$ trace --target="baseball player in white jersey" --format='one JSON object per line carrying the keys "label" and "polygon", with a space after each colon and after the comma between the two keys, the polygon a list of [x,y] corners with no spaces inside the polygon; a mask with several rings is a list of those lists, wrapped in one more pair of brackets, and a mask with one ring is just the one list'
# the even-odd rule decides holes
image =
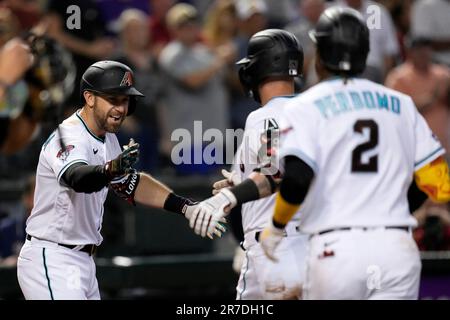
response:
{"label": "baseball player in white jersey", "polygon": [[[448,168],[443,158],[444,150],[416,108],[410,97],[370,81],[353,77],[363,70],[369,49],[368,30],[361,16],[351,9],[331,8],[324,12],[311,36],[318,49],[316,69],[322,81],[288,104],[285,109],[284,116],[287,132],[280,150],[280,156],[286,160],[285,177],[281,184],[272,224],[263,232],[263,245],[267,254],[273,258],[282,227],[302,202],[301,230],[311,235],[304,294],[306,299],[417,299],[420,281],[421,263],[419,253],[410,231],[417,224],[410,212],[418,198],[408,199],[408,190],[414,178],[413,188],[419,187],[433,200],[443,202],[450,200]],[[295,188],[303,192],[291,193],[288,188]],[[337,46],[342,52],[332,52]],[[303,171],[303,176],[295,173]]]}
{"label": "baseball player in white jersey", "polygon": [[[277,196],[274,215],[260,236],[261,246],[269,258],[276,260],[278,254],[275,250],[282,240],[285,227],[301,206],[300,231],[310,234],[305,285],[303,289],[305,299],[418,299],[421,263],[418,249],[411,235],[411,230],[417,223],[410,213],[411,209],[420,205],[426,197],[408,197],[408,190],[422,191],[435,202],[448,202],[450,198],[450,183],[447,164],[443,158],[444,150],[416,109],[410,97],[367,80],[353,77],[363,71],[369,49],[369,31],[359,13],[352,9],[331,7],[324,12],[311,36],[317,46],[316,69],[322,82],[288,102],[285,107],[281,126],[282,140],[279,156],[283,159],[284,171]],[[243,181],[238,187],[246,184],[246,190],[236,187],[222,191],[221,197],[217,197],[211,220],[216,220],[225,214],[224,209],[265,195],[261,176]],[[203,209],[205,216],[212,212]]]}
{"label": "baseball player in white jersey", "polygon": [[[113,61],[100,61],[90,66],[82,76],[81,93],[85,103],[83,107],[60,124],[59,129],[54,131],[42,147],[37,172],[34,207],[28,220],[26,229],[27,237],[18,259],[18,281],[26,299],[100,299],[93,256],[96,249],[102,242],[101,230],[103,213],[103,206],[109,187],[115,191],[118,195],[132,204],[136,201],[149,206],[163,208],[169,211],[182,214],[189,218],[195,205],[188,199],[176,195],[168,188],[148,175],[136,172],[131,166],[138,160],[138,144],[133,141],[122,150],[114,133],[118,131],[125,117],[134,111],[136,104],[136,96],[143,96],[133,85],[133,74],[129,66]],[[215,233],[220,236],[220,230]]]}
{"label": "baseball player in white jersey", "polygon": [[[244,88],[262,107],[248,115],[246,122],[244,136],[235,158],[233,176],[229,182],[243,181],[255,172],[262,172],[270,176],[274,183],[279,177],[279,171],[272,161],[271,156],[277,146],[279,133],[278,123],[284,106],[294,95],[294,77],[301,75],[303,64],[303,50],[294,35],[283,30],[273,29],[268,29],[257,33],[249,40],[248,55],[237,63],[241,67],[239,71],[240,80]],[[275,197],[273,195],[266,198],[246,203],[242,207],[242,223],[244,234],[244,241],[242,246],[245,251],[245,257],[241,268],[240,277],[237,287],[237,300],[276,299],[300,299],[304,271],[305,251],[307,240],[306,235],[300,234],[298,227],[298,219],[294,218],[286,228],[286,236],[281,243],[280,263],[273,263],[265,256],[258,241],[260,233],[266,225],[274,209]],[[214,184],[216,194],[220,188],[231,186],[227,180],[222,180]]]}

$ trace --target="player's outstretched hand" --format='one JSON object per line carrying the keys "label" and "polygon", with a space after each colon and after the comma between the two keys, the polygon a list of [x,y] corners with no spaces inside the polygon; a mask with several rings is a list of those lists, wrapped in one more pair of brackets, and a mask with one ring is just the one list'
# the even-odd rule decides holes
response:
{"label": "player's outstretched hand", "polygon": [[[213,234],[208,233],[207,236],[211,239],[213,239],[213,235],[214,235],[220,238],[226,231],[225,225],[227,221],[223,216],[217,223],[213,232]],[[186,209],[184,213],[185,217],[190,221],[195,211],[199,205],[198,201],[197,203],[194,203],[191,205],[186,206]]]}
{"label": "player's outstretched hand", "polygon": [[213,184],[213,188],[212,193],[214,195],[220,192],[221,189],[229,187],[235,186],[241,183],[241,180],[239,176],[234,170],[230,172],[222,168],[221,173],[226,178],[218,181],[217,181]]}
{"label": "player's outstretched hand", "polygon": [[138,161],[139,157],[139,144],[132,139],[131,138],[129,144],[124,146],[123,152],[116,158],[110,161],[105,164],[105,172],[111,179],[115,177],[121,176],[128,173],[132,170],[132,166]]}
{"label": "player's outstretched hand", "polygon": [[265,227],[260,236],[259,241],[264,252],[267,257],[271,260],[275,262],[279,260],[275,257],[275,251],[277,247],[281,241],[284,236],[284,229],[277,228],[273,225],[272,218],[269,225]]}
{"label": "player's outstretched hand", "polygon": [[203,237],[207,236],[211,238],[211,236],[215,231],[220,223],[224,221],[225,215],[238,203],[235,197],[229,189],[223,189],[217,194],[199,203],[192,213],[190,220],[190,226],[194,231],[197,234]]}

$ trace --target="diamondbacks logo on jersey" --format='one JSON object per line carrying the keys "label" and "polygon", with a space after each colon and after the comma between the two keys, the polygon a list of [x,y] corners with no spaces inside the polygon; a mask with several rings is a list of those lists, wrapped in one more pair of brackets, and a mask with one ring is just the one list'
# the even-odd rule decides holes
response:
{"label": "diamondbacks logo on jersey", "polygon": [[239,164],[239,168],[242,173],[246,172],[245,171],[245,166],[243,162],[242,162],[244,158],[244,151],[245,150],[241,149],[239,158],[241,159],[241,163]]}
{"label": "diamondbacks logo on jersey", "polygon": [[[264,155],[269,157],[273,155],[276,148],[278,148],[279,136],[279,126],[274,118],[264,119],[264,131],[260,137],[261,147],[260,152],[260,156],[264,156]],[[267,152],[263,153],[264,149]]]}
{"label": "diamondbacks logo on jersey", "polygon": [[264,130],[266,131],[275,129],[279,129],[279,125],[278,124],[274,118],[264,119]]}
{"label": "diamondbacks logo on jersey", "polygon": [[125,72],[124,76],[120,84],[120,86],[131,86],[133,85],[133,81],[132,77],[131,72],[127,71],[128,72]]}
{"label": "diamondbacks logo on jersey", "polygon": [[70,153],[75,147],[74,145],[67,145],[64,149],[62,148],[59,150],[56,157],[64,162],[65,161],[66,161]]}
{"label": "diamondbacks logo on jersey", "polygon": [[260,139],[261,146],[258,151],[258,163],[260,169],[265,169],[265,174],[270,174],[276,176],[279,172],[277,162],[277,149],[279,149],[279,136],[280,132],[278,124],[274,118],[264,119],[264,132],[261,134]]}

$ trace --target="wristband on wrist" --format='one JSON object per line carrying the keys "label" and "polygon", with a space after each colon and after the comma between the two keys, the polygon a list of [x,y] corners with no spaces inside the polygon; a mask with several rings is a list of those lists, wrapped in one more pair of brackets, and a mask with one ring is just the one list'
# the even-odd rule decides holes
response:
{"label": "wristband on wrist", "polygon": [[260,197],[259,191],[257,186],[255,182],[251,179],[247,179],[238,185],[231,188],[230,189],[230,190],[236,198],[237,202],[238,205],[251,201],[258,200]]}
{"label": "wristband on wrist", "polygon": [[168,211],[180,214],[184,216],[188,205],[189,206],[193,205],[196,203],[189,199],[175,194],[175,193],[171,192],[167,197],[164,203],[164,204],[163,208]]}

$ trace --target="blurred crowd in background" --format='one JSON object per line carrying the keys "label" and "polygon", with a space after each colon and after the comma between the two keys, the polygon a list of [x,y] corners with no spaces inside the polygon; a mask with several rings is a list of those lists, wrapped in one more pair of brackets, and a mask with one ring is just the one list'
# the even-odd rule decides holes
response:
{"label": "blurred crowd in background", "polygon": [[[335,1],[311,0],[196,0],[186,1],[162,0],[2,0],[0,6],[0,82],[13,66],[1,54],[14,47],[14,42],[26,38],[26,32],[33,30],[46,36],[71,55],[71,60],[65,59],[55,47],[47,65],[52,65],[63,75],[58,84],[62,84],[63,99],[52,98],[57,106],[52,117],[36,116],[36,102],[20,111],[26,115],[29,108],[35,110],[28,113],[29,122],[40,122],[32,128],[31,142],[20,150],[8,151],[4,145],[0,157],[0,263],[13,264],[18,245],[23,240],[25,220],[32,207],[35,171],[41,146],[58,122],[80,107],[79,85],[80,77],[87,67],[96,61],[106,59],[117,60],[128,65],[134,70],[137,89],[145,94],[145,98],[140,100],[135,113],[126,119],[118,136],[121,144],[126,144],[131,136],[140,143],[141,155],[138,167],[164,180],[164,176],[199,177],[217,174],[218,165],[197,164],[193,165],[174,165],[171,160],[172,147],[171,134],[175,129],[183,128],[193,133],[193,121],[202,121],[202,129],[214,128],[224,132],[226,128],[243,129],[247,115],[258,107],[255,101],[245,96],[240,85],[235,62],[245,56],[248,39],[255,33],[266,28],[283,28],[292,32],[298,37],[306,55],[302,80],[296,85],[299,93],[316,83],[313,46],[308,34],[325,8],[332,5],[350,6],[359,11],[370,23],[370,50],[366,70],[362,76],[410,95],[418,108],[446,149],[450,151],[450,0],[394,0],[390,1],[350,0]],[[438,206],[427,203],[415,213],[420,225],[414,234],[421,250],[450,250],[450,215],[448,206]],[[36,81],[43,74],[42,69],[24,70],[23,75],[7,87],[12,101],[41,99],[46,91],[40,88],[35,99]],[[191,141],[193,150],[206,146],[201,136],[193,138],[201,141]],[[0,118],[5,116],[8,105],[2,102],[0,106]],[[28,90],[21,90],[20,84],[28,85]],[[74,15],[79,12],[79,21]]]}

